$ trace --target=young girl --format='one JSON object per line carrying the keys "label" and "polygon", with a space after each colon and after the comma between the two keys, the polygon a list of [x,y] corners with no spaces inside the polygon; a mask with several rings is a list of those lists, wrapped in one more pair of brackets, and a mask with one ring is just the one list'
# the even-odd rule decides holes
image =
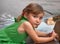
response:
{"label": "young girl", "polygon": [[38,37],[41,36],[46,36],[46,34],[40,32],[39,34],[35,29],[36,28],[37,28],[39,24],[40,24],[42,19],[44,15],[44,11],[42,7],[38,4],[36,3],[32,3],[30,4],[24,8],[22,14],[20,18],[19,16],[17,20],[19,21],[17,22],[16,22],[13,24],[7,27],[0,30],[0,44],[6,44],[4,43],[9,44],[25,44],[25,39],[26,41],[27,36],[30,36],[35,43],[43,43],[51,41],[56,37],[56,33],[54,32],[51,33],[53,34],[49,37]]}
{"label": "young girl", "polygon": [[[38,34],[43,33],[44,33],[42,37],[46,37],[51,36],[53,30],[55,25],[55,22],[54,22],[52,17],[47,19],[46,18],[45,22],[41,22],[41,23],[36,30],[37,31],[40,33]],[[55,38],[55,39],[49,42],[43,43],[42,44],[59,44],[58,40]],[[35,42],[30,38],[32,37],[28,37],[26,41],[27,44],[33,44]],[[40,44],[42,43],[38,43]],[[46,34],[47,34],[47,35],[46,36]],[[41,37],[41,36],[40,35],[40,37]],[[58,37],[58,36],[57,35],[57,37]]]}

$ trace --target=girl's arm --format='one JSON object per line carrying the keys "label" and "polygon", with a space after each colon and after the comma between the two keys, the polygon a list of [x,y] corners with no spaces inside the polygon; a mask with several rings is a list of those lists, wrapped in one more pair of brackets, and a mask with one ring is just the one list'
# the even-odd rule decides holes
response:
{"label": "girl's arm", "polygon": [[32,26],[29,22],[25,22],[24,24],[24,28],[25,30],[32,39],[34,42],[38,43],[42,43],[52,41],[56,36],[56,34],[54,32],[51,37],[38,37],[37,33],[35,31]]}
{"label": "girl's arm", "polygon": [[49,35],[45,33],[37,30],[35,29],[36,34],[39,36],[47,36]]}

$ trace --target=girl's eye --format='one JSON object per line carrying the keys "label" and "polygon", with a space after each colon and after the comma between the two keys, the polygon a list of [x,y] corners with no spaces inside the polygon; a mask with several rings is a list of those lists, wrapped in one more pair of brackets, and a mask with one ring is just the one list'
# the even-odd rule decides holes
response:
{"label": "girl's eye", "polygon": [[32,16],[35,18],[37,18],[37,16]]}
{"label": "girl's eye", "polygon": [[40,17],[41,20],[43,17]]}

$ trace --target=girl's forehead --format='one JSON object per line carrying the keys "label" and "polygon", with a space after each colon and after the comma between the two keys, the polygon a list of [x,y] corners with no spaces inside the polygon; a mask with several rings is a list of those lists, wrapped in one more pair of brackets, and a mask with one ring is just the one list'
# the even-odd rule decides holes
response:
{"label": "girl's forehead", "polygon": [[43,15],[45,13],[28,13],[34,15],[38,15],[42,14]]}
{"label": "girl's forehead", "polygon": [[29,13],[28,16],[36,16],[43,17],[44,15],[44,13],[37,14]]}
{"label": "girl's forehead", "polygon": [[34,14],[32,15],[40,16],[44,16],[44,14],[42,13],[38,14]]}

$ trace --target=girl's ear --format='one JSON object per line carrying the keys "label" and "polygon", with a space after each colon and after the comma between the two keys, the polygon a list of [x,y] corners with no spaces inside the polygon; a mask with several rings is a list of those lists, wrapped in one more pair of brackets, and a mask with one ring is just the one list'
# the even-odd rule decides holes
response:
{"label": "girl's ear", "polygon": [[28,16],[28,13],[26,12],[24,12],[24,16]]}

